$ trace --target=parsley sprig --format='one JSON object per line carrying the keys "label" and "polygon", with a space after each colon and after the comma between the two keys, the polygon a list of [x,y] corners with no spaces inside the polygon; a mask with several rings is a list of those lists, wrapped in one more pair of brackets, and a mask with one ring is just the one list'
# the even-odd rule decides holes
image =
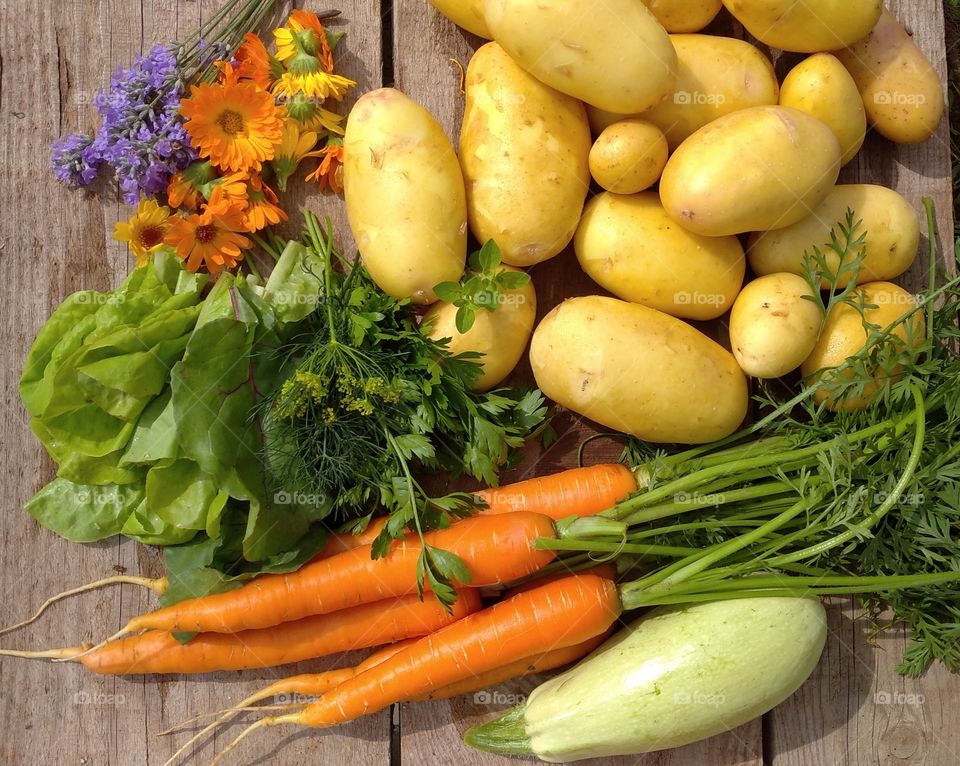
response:
{"label": "parsley sprig", "polygon": [[[423,534],[476,511],[477,501],[470,493],[454,492],[436,498],[426,491],[418,478],[421,473],[441,471],[469,476],[495,486],[501,469],[517,460],[524,441],[545,425],[548,411],[541,392],[503,389],[480,394],[470,388],[483,369],[476,354],[451,355],[444,342],[430,339],[421,330],[409,301],[392,298],[379,289],[358,260],[349,263],[333,250],[331,232],[322,230],[316,218],[307,212],[303,246],[314,251],[323,265],[321,305],[308,331],[286,347],[287,379],[262,406],[267,463],[277,488],[297,496],[330,498],[332,513],[359,532],[374,514],[386,509],[390,519],[372,548],[375,558],[386,554],[392,541],[413,531],[423,542],[416,582],[421,592],[427,585],[447,606],[455,600],[454,582],[469,583],[470,575],[463,561],[449,552],[426,545]],[[488,267],[493,260],[485,255],[481,263]]]}

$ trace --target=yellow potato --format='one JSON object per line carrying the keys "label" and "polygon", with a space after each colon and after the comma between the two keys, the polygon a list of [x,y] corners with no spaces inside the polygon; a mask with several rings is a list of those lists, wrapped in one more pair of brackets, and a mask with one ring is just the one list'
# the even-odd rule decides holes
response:
{"label": "yellow potato", "polygon": [[[863,321],[879,326],[882,331],[918,305],[913,295],[897,285],[887,282],[872,282],[859,287],[864,305],[872,305],[861,314],[854,306],[845,302],[837,304],[832,308],[814,350],[802,365],[802,373],[813,384],[823,379],[823,384],[814,394],[816,401],[835,411],[863,411],[882,384],[897,376],[898,369],[885,371],[876,368],[872,373],[877,382],[866,385],[861,391],[844,396],[841,384],[852,377],[850,368],[834,370],[867,346],[868,337]],[[918,311],[893,330],[894,334],[904,344],[918,344],[923,340],[924,328],[923,311]]]}
{"label": "yellow potato", "polygon": [[779,103],[783,106],[792,107],[818,118],[832,129],[840,144],[842,152],[841,164],[845,165],[853,159],[864,143],[867,122],[865,108],[855,82],[837,58],[829,53],[818,53],[804,60],[789,72],[781,87]]}
{"label": "yellow potato", "polygon": [[661,200],[670,217],[691,231],[707,236],[720,236],[787,227],[803,218],[822,201],[835,184],[840,168],[840,146],[832,131],[820,121],[800,111],[778,106],[759,106],[735,112],[708,124],[684,142],[668,161],[660,183]]}
{"label": "yellow potato", "polygon": [[606,110],[627,114],[642,112],[658,103],[672,91],[676,80],[676,55],[668,35],[646,6],[634,0],[485,0],[485,18],[495,40],[525,69],[547,85],[576,98]]}
{"label": "yellow potato", "polygon": [[731,313],[729,331],[733,353],[742,370],[750,376],[763,379],[778,378],[798,368],[811,354],[816,344],[823,312],[818,304],[807,298],[813,297],[810,286],[803,277],[787,273],[778,273],[760,277],[746,285],[735,301]]}
{"label": "yellow potato", "polygon": [[882,0],[722,0],[724,4],[734,17],[741,22],[748,32],[766,45],[788,51],[811,53],[847,46],[866,36],[878,21],[883,7]]}
{"label": "yellow potato", "polygon": [[695,320],[707,320],[719,317],[730,308],[742,285],[745,269],[743,249],[736,237],[703,237],[689,232],[668,218],[656,193],[649,192],[628,196],[605,193],[600,194],[589,202],[574,240],[576,255],[584,271],[601,286],[624,300],[642,304],[677,317]]}
{"label": "yellow potato", "polygon": [[659,179],[669,155],[667,141],[661,130],[654,125],[641,119],[632,118],[615,123],[604,130],[594,143],[589,155],[589,166],[592,177],[605,190],[619,194],[633,194],[649,188]]}
{"label": "yellow potato", "polygon": [[771,61],[755,47],[741,40],[710,35],[682,34],[670,36],[678,57],[676,88],[672,95],[653,108],[644,113],[642,117],[660,127],[667,137],[671,150],[675,149],[688,137],[707,124],[729,113],[754,106],[778,104],[778,83]]}
{"label": "yellow potato", "polygon": [[641,115],[629,115],[606,111],[586,103],[587,116],[591,131],[594,135],[599,136],[606,128],[615,123],[626,119],[641,118]]}
{"label": "yellow potato", "polygon": [[[524,287],[512,290],[502,290],[495,310],[491,312],[484,309],[477,311],[474,325],[463,335],[456,328],[457,307],[451,303],[439,302],[433,305],[424,316],[424,322],[429,323],[428,336],[434,339],[450,338],[448,349],[451,353],[477,352],[482,354],[483,372],[474,385],[475,390],[486,391],[496,387],[510,374],[522,357],[533,330],[536,313],[536,295],[532,279]],[[502,267],[507,270],[518,271],[509,267]]]}
{"label": "yellow potato", "polygon": [[699,31],[711,23],[722,7],[722,0],[643,0],[644,4],[648,7],[664,28],[671,33],[690,33]]}
{"label": "yellow potato", "polygon": [[430,0],[431,4],[446,17],[462,28],[485,39],[491,39],[492,37],[484,17],[483,0]]}
{"label": "yellow potato", "polygon": [[350,114],[344,139],[344,192],[349,222],[362,260],[374,281],[388,294],[423,304],[437,300],[432,287],[443,281],[458,281],[463,272],[466,258],[467,223],[464,183],[455,151],[440,125],[426,109],[393,88],[384,88],[367,93],[359,99]]}
{"label": "yellow potato", "polygon": [[[758,232],[751,235],[748,248],[748,258],[754,272],[761,275],[781,272],[804,273],[803,254],[817,246],[825,254],[831,271],[836,272],[839,258],[826,247],[830,240],[831,229],[844,222],[847,210],[854,210],[855,220],[863,221],[859,233],[866,233],[865,250],[858,279],[860,283],[894,279],[909,269],[918,254],[920,227],[918,214],[903,197],[893,190],[878,185],[853,184],[836,186],[814,210],[812,214],[792,226],[771,232]],[[841,275],[840,285],[846,286],[850,277]]]}
{"label": "yellow potato", "polygon": [[731,353],[686,323],[650,308],[605,297],[591,296],[568,299],[548,314],[535,330],[531,344],[530,361],[539,388],[558,404],[606,426],[650,442],[698,444],[722,438],[736,431],[746,414],[748,401],[747,382]]}
{"label": "yellow potato", "polygon": [[504,263],[526,267],[557,255],[568,245],[576,229],[590,182],[588,163],[590,135],[584,107],[580,102],[542,84],[518,66],[499,45],[490,42],[479,49],[469,63],[466,76],[466,107],[460,138],[460,159],[466,184],[470,227],[478,241],[497,240]]}
{"label": "yellow potato", "polygon": [[881,135],[895,142],[905,144],[919,143],[928,140],[937,130],[944,114],[944,97],[940,78],[928,59],[892,14],[885,11],[870,35],[844,50],[837,50],[835,54],[851,74],[861,94],[869,121]]}

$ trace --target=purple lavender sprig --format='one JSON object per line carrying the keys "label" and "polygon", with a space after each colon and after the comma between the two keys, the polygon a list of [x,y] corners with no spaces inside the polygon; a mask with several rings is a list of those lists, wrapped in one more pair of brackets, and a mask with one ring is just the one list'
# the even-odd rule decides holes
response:
{"label": "purple lavender sprig", "polygon": [[58,179],[74,186],[85,186],[94,180],[104,166],[112,169],[119,183],[125,201],[133,206],[143,197],[155,196],[165,191],[171,176],[197,159],[197,153],[191,146],[179,112],[180,101],[185,90],[174,49],[157,44],[147,55],[138,55],[128,69],[121,68],[114,74],[109,88],[100,92],[94,102],[102,118],[102,123],[94,138],[80,134],[71,135],[55,144],[51,164]]}

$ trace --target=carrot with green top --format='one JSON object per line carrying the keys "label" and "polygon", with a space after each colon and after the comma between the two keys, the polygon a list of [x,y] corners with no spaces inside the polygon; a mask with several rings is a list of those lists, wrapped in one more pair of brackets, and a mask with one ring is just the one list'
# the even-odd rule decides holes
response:
{"label": "carrot with green top", "polygon": [[614,582],[594,575],[571,575],[517,595],[467,617],[415,642],[376,666],[354,676],[298,712],[261,719],[243,731],[220,755],[217,760],[232,749],[240,740],[259,728],[284,724],[296,724],[314,727],[333,726],[385,708],[393,703],[415,698],[465,681],[552,649],[580,644],[606,632],[623,611]]}

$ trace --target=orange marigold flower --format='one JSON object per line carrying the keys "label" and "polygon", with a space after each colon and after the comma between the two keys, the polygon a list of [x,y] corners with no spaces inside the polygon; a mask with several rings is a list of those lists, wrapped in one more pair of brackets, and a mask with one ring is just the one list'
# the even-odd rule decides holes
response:
{"label": "orange marigold flower", "polygon": [[202,197],[192,182],[186,179],[182,172],[176,172],[170,179],[167,190],[167,200],[170,206],[174,208],[185,208],[189,210],[196,210],[199,206]]}
{"label": "orange marigold flower", "polygon": [[212,201],[213,196],[218,190],[222,197],[238,204],[244,210],[248,203],[248,186],[249,174],[245,172],[235,172],[221,177],[211,182],[208,192]]}
{"label": "orange marigold flower", "polygon": [[332,140],[322,149],[305,156],[322,158],[317,168],[306,177],[306,181],[316,181],[321,192],[328,186],[336,194],[343,192],[342,177],[343,145]]}
{"label": "orange marigold flower", "polygon": [[247,32],[234,57],[238,64],[236,68],[236,74],[239,79],[249,79],[256,83],[261,89],[268,90],[275,78],[275,65],[279,63],[269,54],[261,38],[255,34]]}
{"label": "orange marigold flower", "polygon": [[228,199],[220,189],[215,189],[210,201],[201,213],[172,218],[165,242],[174,248],[178,256],[186,261],[188,271],[196,272],[203,264],[212,275],[218,275],[224,268],[233,269],[243,257],[243,250],[252,247],[252,241],[240,233],[244,228],[244,209],[235,201]]}
{"label": "orange marigold flower", "polygon": [[263,162],[273,158],[275,146],[281,139],[283,125],[272,95],[251,81],[224,82],[216,84],[204,83],[191,87],[191,95],[181,101],[181,112],[186,119],[185,127],[194,145],[202,157],[209,157],[213,164],[222,169],[234,171],[260,170]]}
{"label": "orange marigold flower", "polygon": [[287,214],[279,207],[277,194],[264,182],[260,176],[254,175],[248,180],[248,202],[244,217],[244,225],[247,231],[252,232],[259,231],[269,225],[274,225],[287,220]]}

